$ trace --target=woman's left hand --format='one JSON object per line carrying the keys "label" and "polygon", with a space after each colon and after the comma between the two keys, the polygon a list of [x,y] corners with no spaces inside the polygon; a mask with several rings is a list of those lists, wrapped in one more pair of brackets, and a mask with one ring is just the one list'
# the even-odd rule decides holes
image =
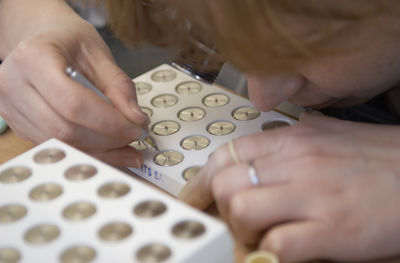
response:
{"label": "woman's left hand", "polygon": [[[302,115],[298,124],[291,126],[239,138],[233,142],[240,162],[235,164],[227,145],[222,146],[213,153],[208,162],[196,176],[192,177],[179,196],[182,200],[198,208],[205,208],[215,201],[221,214],[230,224],[237,238],[250,245],[259,242],[259,248],[276,253],[284,263],[322,258],[334,260],[359,261],[388,257],[398,255],[400,250],[400,170],[400,127],[348,122],[308,113]],[[261,185],[252,185],[248,175],[248,164],[252,160]]]}

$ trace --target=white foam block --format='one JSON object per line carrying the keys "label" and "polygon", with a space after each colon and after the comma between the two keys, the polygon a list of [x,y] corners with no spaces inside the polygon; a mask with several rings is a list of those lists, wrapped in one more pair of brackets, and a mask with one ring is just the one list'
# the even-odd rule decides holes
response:
{"label": "white foam block", "polygon": [[53,139],[38,146],[0,166],[0,262],[126,262],[163,262],[167,263],[186,262],[233,262],[233,242],[226,225],[215,219],[178,201],[169,195],[83,153],[59,141]]}
{"label": "white foam block", "polygon": [[[250,120],[239,120],[234,117],[234,112],[243,107],[255,108],[249,100],[218,86],[203,83],[169,65],[164,64],[134,79],[137,84],[138,103],[142,106],[152,111],[150,128],[162,121],[173,121],[179,124],[178,131],[170,135],[158,135],[152,132],[151,134],[156,141],[160,151],[175,151],[181,153],[183,160],[174,166],[164,166],[156,164],[154,160],[156,152],[148,149],[142,150],[145,166],[140,169],[130,168],[135,173],[152,182],[173,195],[177,196],[187,181],[183,177],[183,173],[187,168],[204,165],[207,161],[209,156],[216,148],[232,139],[253,133],[262,132],[264,123],[278,126],[284,124],[293,125],[297,120],[277,111],[261,112],[257,118]],[[201,150],[187,150],[182,147],[181,141],[191,136],[203,136],[209,140],[209,145]],[[217,121],[226,121],[234,125],[234,131],[225,135],[212,135],[207,130],[207,126]],[[205,113],[204,118],[194,121],[184,121],[179,118],[180,111],[192,107],[203,109]],[[223,94],[229,99],[226,104],[216,107],[205,106],[204,99],[211,94]],[[172,97],[166,97],[165,105],[157,108],[157,103],[153,99],[162,94],[167,94],[176,98],[176,104],[168,100]],[[193,82],[200,85],[200,90],[197,85],[192,86],[191,90],[183,94],[177,91],[177,87],[184,82]],[[142,87],[146,85],[148,89]]]}

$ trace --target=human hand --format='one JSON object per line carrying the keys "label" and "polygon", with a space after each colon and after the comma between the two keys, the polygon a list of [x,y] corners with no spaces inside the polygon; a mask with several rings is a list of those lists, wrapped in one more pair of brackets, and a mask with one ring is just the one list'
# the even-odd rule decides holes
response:
{"label": "human hand", "polygon": [[[148,124],[148,118],[140,109],[137,103],[134,85],[129,77],[116,65],[108,48],[93,26],[82,19],[61,1],[51,1],[47,7],[43,6],[43,15],[37,23],[24,34],[18,32],[20,40],[7,56],[0,67],[0,114],[17,135],[25,139],[38,143],[54,137],[81,149],[113,165],[140,167],[143,161],[139,153],[127,144],[140,137],[142,128]],[[110,99],[113,105],[108,104],[91,91],[85,88],[67,76],[64,71],[69,64],[81,72]],[[49,6],[53,8],[52,12],[45,12]]]}
{"label": "human hand", "polygon": [[[236,139],[234,143],[240,162],[236,164],[231,156],[227,145],[222,146],[213,153],[208,162],[196,176],[191,178],[179,197],[197,208],[205,208],[215,199],[218,208],[222,215],[229,223],[238,239],[248,244],[258,243],[259,249],[272,251],[278,255],[283,262],[300,262],[312,259],[328,259],[342,261],[362,261],[383,258],[398,255],[400,250],[400,211],[397,206],[400,201],[399,128],[394,126],[381,126],[341,121],[323,116],[317,116],[307,113],[302,115],[299,124]],[[260,181],[260,186],[253,186],[248,176],[248,163],[252,160]]]}

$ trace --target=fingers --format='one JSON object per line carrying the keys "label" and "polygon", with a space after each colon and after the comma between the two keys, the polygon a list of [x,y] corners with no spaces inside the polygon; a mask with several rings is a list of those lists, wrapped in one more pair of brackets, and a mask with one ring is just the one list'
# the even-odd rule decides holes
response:
{"label": "fingers", "polygon": [[[224,218],[229,218],[229,212],[231,200],[235,194],[251,189],[257,188],[258,187],[253,185],[249,176],[248,171],[249,167],[247,163],[240,163],[240,164],[226,168],[213,177],[212,184],[212,191],[220,212]],[[288,177],[287,166],[283,168],[277,167],[276,163],[283,161],[281,157],[276,155],[272,155],[261,159],[257,159],[253,161],[253,167],[254,167],[261,186],[267,186],[287,184],[290,178]]]}
{"label": "fingers", "polygon": [[141,125],[146,125],[148,121],[148,117],[140,108],[137,102],[136,91],[135,86],[131,79],[117,66],[110,53],[100,50],[96,47],[92,47],[92,49],[97,50],[90,53],[91,57],[87,59],[90,64],[90,71],[83,69],[83,72],[86,72],[94,85],[104,93],[112,102],[115,107],[129,120],[133,123]]}
{"label": "fingers", "polygon": [[144,163],[142,158],[139,152],[135,149],[129,146],[125,146],[118,149],[115,149],[104,152],[89,152],[92,156],[112,165],[120,167],[131,167],[138,168],[142,167]]}
{"label": "fingers", "polygon": [[[328,226],[319,221],[313,220],[305,220],[303,221],[291,222],[276,226],[267,232],[259,244],[259,248],[262,250],[266,250],[274,252],[279,257],[281,261],[286,263],[297,262],[304,262],[313,259],[322,259],[335,258],[337,259],[341,257],[340,255],[335,255],[334,249],[331,245],[332,243],[326,240],[332,240]],[[331,253],[327,251],[331,249]]]}
{"label": "fingers", "polygon": [[111,105],[104,101],[92,91],[86,88],[67,76],[64,72],[66,65],[65,61],[61,57],[57,60],[50,59],[47,75],[39,79],[32,76],[33,85],[43,99],[49,104],[51,108],[68,121],[95,131],[100,134],[116,138],[122,138],[125,140],[133,140],[140,137],[142,131],[138,126],[133,124],[123,116]]}
{"label": "fingers", "polygon": [[274,227],[279,224],[300,220],[302,219],[306,212],[306,205],[303,199],[297,197],[301,196],[295,188],[285,185],[275,185],[266,187],[254,188],[235,194],[230,203],[230,211],[229,220],[233,230],[241,241],[247,244],[254,244],[258,242],[260,234],[269,229]]}
{"label": "fingers", "polygon": [[[179,198],[193,206],[200,208],[205,208],[213,201],[211,186],[212,178],[220,171],[227,167],[234,165],[235,161],[231,154],[228,144],[225,144],[217,149],[210,157],[210,158],[206,165],[201,169],[197,175],[190,178],[190,179],[180,193]],[[267,133],[259,133],[239,138],[233,141],[235,151],[240,162],[246,163],[260,156],[270,156],[272,153],[277,152],[284,146],[283,143],[282,137],[277,137],[276,131],[271,131]],[[281,128],[282,131],[287,128]]]}

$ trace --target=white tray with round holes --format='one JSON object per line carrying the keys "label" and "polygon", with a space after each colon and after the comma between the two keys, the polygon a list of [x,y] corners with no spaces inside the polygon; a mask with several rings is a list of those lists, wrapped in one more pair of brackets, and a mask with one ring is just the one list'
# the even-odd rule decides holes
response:
{"label": "white tray with round holes", "polygon": [[227,226],[221,222],[180,202],[169,195],[83,153],[57,140],[52,139],[1,165],[0,170],[0,262],[40,263],[44,262],[81,263],[96,262],[100,263],[129,262],[143,263],[148,262],[176,263],[185,262],[189,263],[214,262],[233,262],[233,242]]}
{"label": "white tray with round holes", "polygon": [[[141,169],[129,168],[134,172],[165,190],[173,195],[177,196],[187,181],[186,170],[194,167],[193,172],[206,163],[208,157],[216,148],[232,139],[285,125],[291,125],[295,123],[295,119],[278,111],[262,112],[257,111],[249,100],[216,85],[211,85],[201,82],[169,65],[164,64],[143,74],[133,80],[136,84],[137,94],[139,105],[150,115],[151,121],[150,127],[152,136],[156,140],[160,153],[147,149],[141,149],[146,163]],[[180,115],[183,109],[187,114]],[[133,145],[137,146],[137,141]],[[182,142],[186,142],[183,147]]]}

